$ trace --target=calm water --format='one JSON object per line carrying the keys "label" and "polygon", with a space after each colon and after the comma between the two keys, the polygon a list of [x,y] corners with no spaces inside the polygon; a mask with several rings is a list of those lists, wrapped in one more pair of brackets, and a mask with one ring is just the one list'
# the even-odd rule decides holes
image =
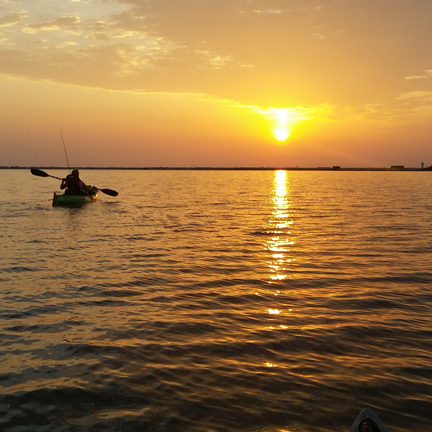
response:
{"label": "calm water", "polygon": [[[0,200],[0,430],[10,432],[37,431],[194,431],[347,431],[360,410],[369,405],[392,431],[432,431],[432,172],[381,172],[83,171],[81,176],[87,183],[121,192],[116,198],[101,194],[99,202],[77,209],[52,208],[51,199],[60,182],[50,178],[33,177],[28,170],[0,170],[2,189]],[[45,170],[62,178],[68,171]]]}

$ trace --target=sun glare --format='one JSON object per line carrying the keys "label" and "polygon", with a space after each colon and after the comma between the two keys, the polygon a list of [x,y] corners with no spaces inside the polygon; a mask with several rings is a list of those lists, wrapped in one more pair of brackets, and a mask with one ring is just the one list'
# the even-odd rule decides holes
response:
{"label": "sun glare", "polygon": [[274,135],[277,140],[281,142],[286,141],[286,140],[289,136],[289,131],[284,127],[279,127],[274,131]]}

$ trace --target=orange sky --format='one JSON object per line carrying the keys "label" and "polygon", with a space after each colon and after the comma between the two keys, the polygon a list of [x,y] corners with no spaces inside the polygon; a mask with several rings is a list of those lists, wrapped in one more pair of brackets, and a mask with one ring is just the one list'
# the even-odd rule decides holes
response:
{"label": "orange sky", "polygon": [[[295,166],[306,167],[339,165],[347,167],[416,166],[432,164],[432,2],[427,0],[119,0],[3,0],[0,5],[0,165],[39,166],[66,165],[60,132],[62,128],[71,166],[210,166]],[[277,128],[281,136],[282,142],[275,138]]]}

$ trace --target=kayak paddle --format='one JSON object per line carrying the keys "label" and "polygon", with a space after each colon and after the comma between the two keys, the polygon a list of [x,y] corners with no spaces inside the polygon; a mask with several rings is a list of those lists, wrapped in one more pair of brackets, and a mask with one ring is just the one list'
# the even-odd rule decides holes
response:
{"label": "kayak paddle", "polygon": [[[43,171],[38,169],[32,168],[31,171],[32,174],[36,176],[43,177],[51,177],[59,180],[63,180],[64,179],[54,176],[50,175]],[[117,196],[118,194],[118,192],[110,189],[102,189],[95,187],[97,189],[105,194],[112,196]]]}

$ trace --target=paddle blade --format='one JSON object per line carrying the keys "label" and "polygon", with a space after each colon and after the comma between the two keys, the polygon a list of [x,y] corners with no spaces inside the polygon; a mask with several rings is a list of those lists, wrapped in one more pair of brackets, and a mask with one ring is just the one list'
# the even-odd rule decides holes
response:
{"label": "paddle blade", "polygon": [[112,196],[117,196],[118,194],[118,192],[110,189],[98,189],[105,194]]}
{"label": "paddle blade", "polygon": [[32,174],[36,176],[45,177],[51,177],[48,174],[43,171],[33,168],[32,167],[31,172]]}

